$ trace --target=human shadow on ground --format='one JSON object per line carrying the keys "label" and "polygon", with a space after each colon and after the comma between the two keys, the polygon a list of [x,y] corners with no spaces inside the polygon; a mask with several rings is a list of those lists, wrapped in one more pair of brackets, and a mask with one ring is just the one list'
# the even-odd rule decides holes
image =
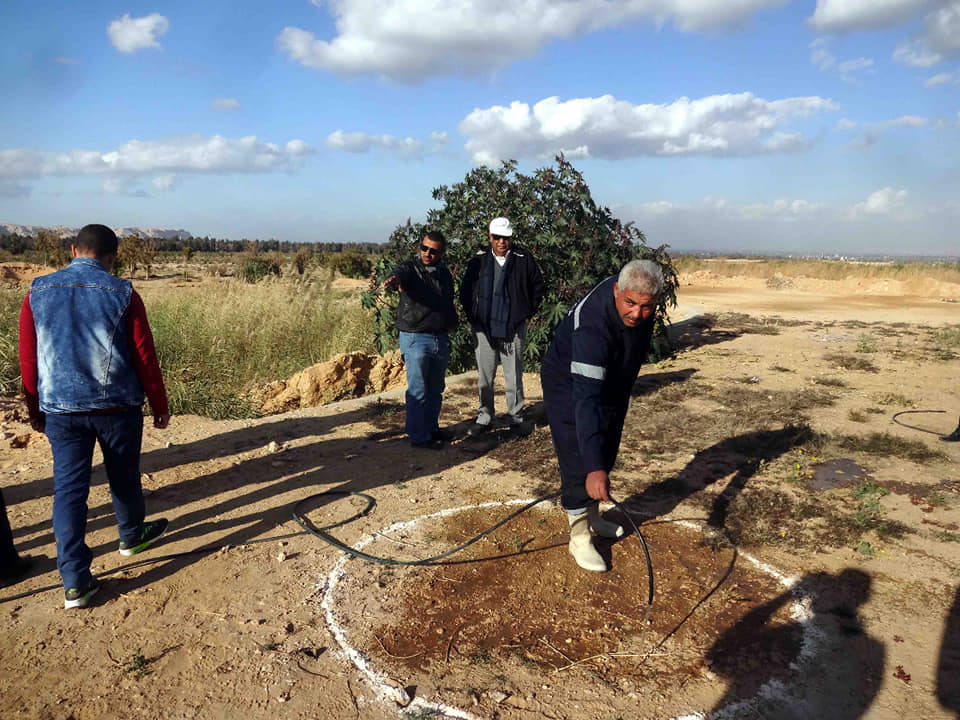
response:
{"label": "human shadow on ground", "polygon": [[642,518],[652,518],[668,514],[688,497],[704,489],[718,480],[733,474],[724,490],[715,499],[706,523],[713,528],[720,529],[725,526],[729,506],[761,466],[809,440],[811,436],[810,427],[789,425],[779,430],[760,430],[729,438],[698,452],[680,473],[627,498],[622,504]]}
{"label": "human shadow on ground", "polygon": [[936,681],[937,691],[937,697],[941,705],[954,713],[956,717],[960,718],[960,587],[958,587],[946,621],[944,632],[940,647]]}
{"label": "human shadow on ground", "polygon": [[[834,720],[853,720],[862,717],[873,701],[883,681],[885,651],[882,643],[866,635],[857,610],[870,598],[871,578],[860,570],[848,568],[834,575],[826,572],[807,574],[794,588],[755,608],[720,637],[706,655],[711,671],[727,680],[727,690],[709,716],[709,720],[731,720],[745,717],[796,720],[811,718],[830,718]],[[770,623],[777,611],[795,602],[810,608],[802,611],[807,617],[795,617],[789,622]]]}
{"label": "human shadow on ground", "polygon": [[631,397],[639,397],[651,394],[673,384],[687,381],[698,371],[694,368],[686,368],[681,370],[653,373],[646,373],[639,375],[634,384],[631,393]]}
{"label": "human shadow on ground", "polygon": [[731,341],[739,337],[742,333],[731,329],[716,329],[716,317],[709,315],[700,315],[671,324],[668,330],[669,348],[674,353],[697,348]]}
{"label": "human shadow on ground", "polygon": [[[457,443],[438,451],[410,448],[403,428],[404,413],[397,413],[386,420],[392,427],[371,434],[360,430],[355,437],[327,438],[338,427],[371,420],[375,411],[368,406],[339,414],[319,417],[282,416],[277,421],[236,429],[179,446],[151,451],[143,456],[142,471],[153,473],[171,467],[252,450],[258,453],[226,465],[223,459],[211,473],[200,470],[191,478],[157,488],[147,496],[147,517],[168,516],[171,522],[165,542],[200,539],[215,546],[242,544],[291,520],[290,498],[263,508],[263,503],[292,492],[309,490],[366,491],[385,485],[435,475],[468,459]],[[87,538],[91,532],[116,526],[111,502],[107,502],[88,508]],[[197,560],[196,556],[171,561],[152,569],[131,583],[140,586]],[[22,543],[25,548],[53,542],[48,520],[18,529],[20,535],[40,534]],[[117,548],[114,540],[92,548],[95,556]],[[284,449],[284,443],[311,437],[311,442]],[[278,452],[269,452],[266,447],[271,440],[278,443]],[[209,498],[215,498],[200,507],[189,507]],[[341,499],[330,495],[324,504]]]}

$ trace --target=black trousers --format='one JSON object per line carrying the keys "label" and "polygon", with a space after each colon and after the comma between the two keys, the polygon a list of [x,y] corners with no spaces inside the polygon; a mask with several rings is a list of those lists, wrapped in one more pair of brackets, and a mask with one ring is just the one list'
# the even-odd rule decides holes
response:
{"label": "black trousers", "polygon": [[[575,420],[575,409],[570,386],[556,381],[547,375],[542,375],[541,379],[545,409],[561,473],[561,505],[567,511],[583,509],[595,501],[586,493],[586,479],[587,471],[580,453]],[[615,463],[622,435],[623,419],[614,412],[605,413],[605,420],[602,426],[602,445],[601,452],[605,471],[609,474]]]}
{"label": "black trousers", "polygon": [[11,527],[7,518],[5,502],[3,498],[2,490],[0,493],[0,574],[6,575],[14,569],[18,555],[14,547]]}

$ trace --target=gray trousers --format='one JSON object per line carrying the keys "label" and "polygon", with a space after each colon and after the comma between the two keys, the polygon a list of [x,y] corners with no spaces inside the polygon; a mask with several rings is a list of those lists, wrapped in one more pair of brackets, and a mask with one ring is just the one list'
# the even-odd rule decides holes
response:
{"label": "gray trousers", "polygon": [[523,323],[511,341],[503,343],[500,350],[491,347],[484,332],[476,333],[477,345],[475,352],[478,372],[479,409],[476,422],[481,425],[489,425],[494,417],[494,382],[498,363],[502,366],[506,390],[507,411],[512,421],[519,422],[521,412],[524,406],[523,371],[524,344],[527,324]]}

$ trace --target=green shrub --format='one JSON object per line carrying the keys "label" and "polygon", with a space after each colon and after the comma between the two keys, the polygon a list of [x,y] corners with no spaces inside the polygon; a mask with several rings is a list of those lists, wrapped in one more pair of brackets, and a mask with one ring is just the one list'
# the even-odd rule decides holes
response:
{"label": "green shrub", "polygon": [[271,276],[279,277],[281,264],[280,259],[272,254],[266,254],[255,253],[251,254],[246,254],[239,259],[240,268],[238,274],[241,279],[248,283],[256,283]]}
{"label": "green shrub", "polygon": [[371,257],[360,253],[354,250],[347,250],[340,253],[334,253],[328,262],[328,266],[337,271],[342,275],[349,278],[369,278],[373,271],[373,263]]}
{"label": "green shrub", "polygon": [[[666,334],[663,325],[668,307],[675,305],[676,275],[665,246],[647,247],[643,233],[631,223],[622,223],[606,208],[595,203],[581,173],[560,155],[555,166],[538,169],[530,176],[517,172],[515,160],[503,163],[499,169],[479,167],[467,174],[463,181],[449,187],[442,184],[431,193],[440,206],[427,212],[427,223],[407,223],[396,228],[374,269],[374,289],[363,295],[364,306],[372,310],[376,346],[380,353],[397,346],[394,326],[395,294],[382,298],[380,286],[398,262],[414,257],[414,247],[430,229],[439,229],[449,239],[445,260],[458,284],[469,260],[478,250],[489,247],[487,228],[490,220],[498,216],[508,216],[515,228],[515,241],[536,256],[545,281],[545,294],[541,308],[528,325],[525,353],[525,369],[536,370],[554,331],[570,307],[598,283],[616,272],[631,259],[646,258],[657,262],[664,271],[665,286],[659,303],[654,355],[666,353]],[[462,321],[451,335],[450,370],[457,372],[472,366],[475,359],[468,325]]]}

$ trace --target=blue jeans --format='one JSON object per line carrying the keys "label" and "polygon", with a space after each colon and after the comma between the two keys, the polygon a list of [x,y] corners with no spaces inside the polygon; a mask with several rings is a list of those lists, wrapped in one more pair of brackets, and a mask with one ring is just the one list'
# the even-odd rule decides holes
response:
{"label": "blue jeans", "polygon": [[140,478],[139,464],[143,424],[143,418],[140,408],[109,413],[47,414],[45,432],[51,444],[54,468],[53,526],[56,539],[58,568],[65,588],[82,588],[91,581],[90,565],[93,556],[85,541],[87,507],[94,445],[98,441],[102,452],[121,541],[132,542],[139,538],[145,515],[145,507]]}
{"label": "blue jeans", "polygon": [[445,374],[449,357],[449,340],[447,334],[411,333],[400,331],[399,336],[400,349],[404,358],[407,378],[406,405],[406,431],[412,443],[427,442],[439,428],[438,421],[445,384]]}

